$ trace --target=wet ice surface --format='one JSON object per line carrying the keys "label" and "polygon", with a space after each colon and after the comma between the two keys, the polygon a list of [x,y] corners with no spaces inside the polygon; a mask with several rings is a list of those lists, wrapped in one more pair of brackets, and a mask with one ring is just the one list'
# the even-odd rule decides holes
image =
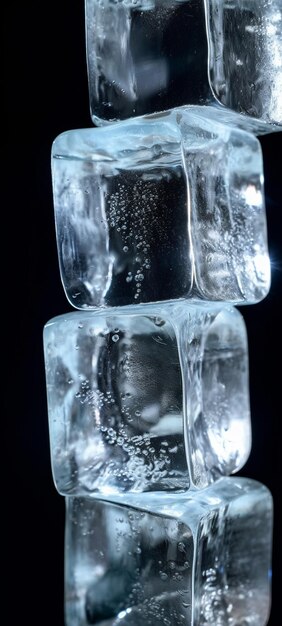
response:
{"label": "wet ice surface", "polygon": [[166,110],[181,105],[220,103],[230,109],[266,125],[282,124],[281,92],[282,86],[282,9],[280,0],[158,0],[86,0],[86,42],[91,116],[94,122],[98,124]]}
{"label": "wet ice surface", "polygon": [[248,479],[224,478],[206,490],[188,495],[170,495],[142,494],[141,500],[136,496],[126,497],[113,503],[80,498],[67,498],[66,537],[66,614],[68,626],[87,626],[94,623],[103,626],[135,626],[160,624],[169,626],[266,626],[269,610],[272,516],[272,503],[270,494],[264,486]]}
{"label": "wet ice surface", "polygon": [[53,473],[58,490],[63,494],[82,495],[90,493],[114,494],[119,492],[166,491],[186,491],[191,484],[202,488],[221,476],[237,471],[245,462],[249,453],[251,441],[249,405],[247,337],[243,320],[238,311],[228,305],[210,304],[189,304],[185,301],[176,304],[125,307],[121,310],[71,313],[51,320],[45,327],[44,338],[48,403]]}
{"label": "wet ice surface", "polygon": [[53,144],[52,170],[58,251],[62,281],[68,298],[74,307],[117,306],[142,302],[152,302],[182,298],[228,301],[241,304],[257,302],[267,295],[270,283],[270,268],[267,245],[261,149],[258,140],[251,134],[219,122],[212,108],[191,107],[173,111],[165,115],[119,123],[107,128],[70,131],[59,136]]}

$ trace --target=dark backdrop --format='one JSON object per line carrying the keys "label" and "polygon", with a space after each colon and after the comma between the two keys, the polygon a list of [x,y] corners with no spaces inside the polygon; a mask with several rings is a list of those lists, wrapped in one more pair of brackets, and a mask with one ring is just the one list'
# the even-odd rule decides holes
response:
{"label": "dark backdrop", "polygon": [[[46,4],[33,1],[11,3],[11,14],[3,21],[7,44],[5,51],[7,77],[2,94],[4,105],[2,132],[8,139],[2,150],[7,169],[1,189],[8,194],[2,208],[2,218],[8,219],[2,230],[2,248],[5,252],[2,267],[2,336],[7,345],[5,360],[7,380],[3,389],[3,426],[8,425],[8,434],[3,437],[2,487],[8,494],[3,501],[2,516],[8,523],[8,535],[2,535],[3,548],[7,550],[9,569],[6,577],[8,581],[10,625],[22,623],[32,626],[63,626],[63,566],[64,500],[56,492],[52,482],[50,464],[42,341],[42,327],[51,317],[72,310],[64,295],[59,276],[54,229],[50,171],[50,151],[52,141],[60,132],[74,128],[91,126],[89,113],[84,41],[84,20],[83,1],[49,0]],[[265,166],[265,184],[270,252],[272,261],[272,286],[269,296],[260,304],[241,308],[248,328],[250,361],[250,385],[253,433],[253,446],[251,456],[241,474],[261,481],[270,488],[275,500],[274,580],[273,605],[270,626],[279,626],[281,622],[276,613],[280,603],[280,524],[279,509],[281,470],[280,460],[281,372],[282,253],[281,214],[282,175],[281,170],[282,134],[272,134],[261,139]]]}

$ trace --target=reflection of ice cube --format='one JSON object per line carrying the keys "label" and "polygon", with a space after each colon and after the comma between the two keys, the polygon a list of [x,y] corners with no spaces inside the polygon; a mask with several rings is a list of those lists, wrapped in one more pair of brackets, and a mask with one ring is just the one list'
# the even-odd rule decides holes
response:
{"label": "reflection of ice cube", "polygon": [[262,159],[259,141],[253,136],[231,125],[219,123],[213,107],[187,107],[154,117],[119,123],[109,127],[67,132],[57,138],[53,147],[52,172],[58,249],[62,280],[69,300],[77,308],[123,305],[186,298],[229,301],[240,304],[257,302],[268,293],[270,278],[264,204]]}
{"label": "reflection of ice cube", "polygon": [[58,490],[63,494],[84,495],[89,493],[114,494],[121,492],[164,491],[187,491],[190,485],[204,487],[218,478],[236,471],[244,464],[249,452],[251,438],[249,412],[247,341],[243,319],[237,310],[228,305],[191,303],[184,302],[123,308],[122,313],[112,309],[90,312],[75,312],[51,320],[45,327],[44,336],[48,404],[53,471]]}
{"label": "reflection of ice cube", "polygon": [[258,132],[271,131],[276,123],[277,131],[282,123],[282,104],[281,100],[282,80],[282,15],[281,0],[259,0],[230,2],[225,0],[126,0],[115,2],[108,0],[86,0],[86,40],[90,103],[92,119],[98,125],[111,121],[161,112],[178,106],[212,104],[218,108],[221,114],[228,110],[236,112],[237,118],[253,119]]}
{"label": "reflection of ice cube", "polygon": [[67,625],[87,626],[93,624],[116,626],[170,625],[183,624],[187,626],[248,623],[253,626],[265,626],[269,612],[270,598],[269,575],[271,554],[272,514],[272,501],[268,490],[261,484],[248,479],[224,478],[205,490],[183,495],[144,494],[140,497],[125,495],[113,502],[83,498],[67,498],[66,531],[66,611]]}

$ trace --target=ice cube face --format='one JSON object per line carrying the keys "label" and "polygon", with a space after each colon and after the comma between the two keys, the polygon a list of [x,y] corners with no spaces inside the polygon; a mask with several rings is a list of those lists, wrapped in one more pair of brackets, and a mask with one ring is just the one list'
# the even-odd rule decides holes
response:
{"label": "ice cube face", "polygon": [[215,96],[220,103],[238,112],[272,123],[282,123],[282,9],[281,0],[238,0],[234,2],[227,0],[206,0],[207,6],[207,18],[209,33],[209,70],[211,86]]}
{"label": "ice cube face", "polygon": [[113,306],[187,298],[233,302],[239,304],[257,302],[267,295],[270,284],[270,269],[267,242],[263,182],[263,168],[260,144],[253,135],[208,119],[208,107],[191,107],[172,111],[162,116],[119,123],[106,128],[71,131],[60,135],[54,143],[52,153],[52,173],[58,250],[62,280],[69,302],[77,308]]}
{"label": "ice cube face", "polygon": [[266,626],[270,602],[270,573],[272,530],[272,500],[269,492],[262,484],[246,479],[225,478],[203,492],[195,492],[193,496],[144,494],[138,502],[134,496],[124,504],[122,499],[116,503],[84,498],[67,498],[66,533],[66,614],[67,626],[86,626],[99,623],[104,626],[153,626],[157,624],[168,626],[224,626],[231,625]]}
{"label": "ice cube face", "polygon": [[172,491],[187,491],[190,486],[204,487],[221,476],[235,472],[242,466],[248,457],[251,441],[249,408],[247,340],[244,322],[239,312],[228,305],[188,304],[184,301],[177,304],[136,306],[122,309],[92,312],[75,312],[55,318],[46,325],[44,332],[44,343],[53,476],[58,490],[62,495],[115,494],[123,492]]}
{"label": "ice cube face", "polygon": [[94,122],[99,124],[161,111],[185,104],[204,104],[212,98],[207,71],[208,49],[205,22],[204,0],[126,0],[119,2],[108,0],[86,0],[86,42],[91,116]]}
{"label": "ice cube face", "polygon": [[226,0],[85,0],[87,58],[91,115],[94,123],[99,124],[162,111],[184,105],[221,104],[252,119],[269,124],[282,124],[282,108],[280,95],[282,90],[282,15],[281,0],[238,0],[234,2]]}

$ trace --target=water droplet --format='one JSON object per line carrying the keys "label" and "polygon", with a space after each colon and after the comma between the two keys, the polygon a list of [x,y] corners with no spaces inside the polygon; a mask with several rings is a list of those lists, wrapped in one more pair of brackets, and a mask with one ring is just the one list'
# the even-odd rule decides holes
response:
{"label": "water droplet", "polygon": [[124,246],[123,249],[124,252],[128,252],[129,249],[128,246]]}
{"label": "water droplet", "polygon": [[117,342],[119,340],[119,336],[116,334],[115,333],[112,337],[112,341],[115,342]]}
{"label": "water droplet", "polygon": [[159,573],[161,580],[166,581],[168,579],[168,575],[164,572],[160,571]]}

